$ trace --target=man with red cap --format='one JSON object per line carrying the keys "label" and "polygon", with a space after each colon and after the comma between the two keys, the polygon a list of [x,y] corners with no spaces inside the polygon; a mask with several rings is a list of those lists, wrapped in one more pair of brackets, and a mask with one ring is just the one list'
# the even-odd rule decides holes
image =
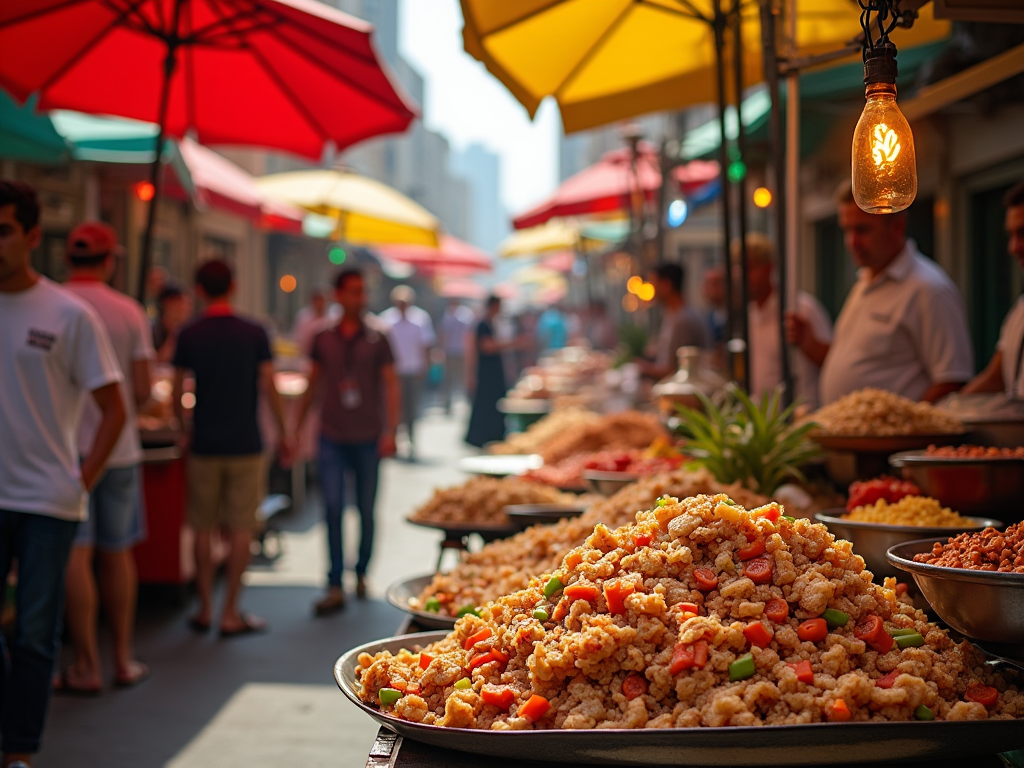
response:
{"label": "man with red cap", "polygon": [[[23,183],[0,180],[0,457],[0,574],[6,575],[17,560],[16,626],[10,645],[0,636],[0,728],[4,767],[27,766],[39,748],[48,705],[58,642],[65,569],[79,522],[88,516],[88,492],[101,478],[107,458],[118,440],[126,419],[119,384],[122,378],[107,334],[96,312],[77,297],[34,272],[30,253],[40,244],[39,203],[35,190]],[[99,421],[82,461],[75,446],[83,403],[91,399],[99,410]],[[0,610],[7,592],[0,589]]]}
{"label": "man with red cap", "polygon": [[[121,390],[127,421],[107,462],[106,470],[90,494],[90,518],[79,524],[66,575],[67,624],[74,651],[74,662],[60,674],[57,690],[72,693],[99,693],[103,683],[97,636],[98,607],[101,601],[112,632],[115,666],[115,686],[131,686],[148,677],[148,668],[134,657],[133,638],[137,577],[132,549],[145,536],[141,488],[141,446],[135,420],[135,409],[149,400],[151,387],[150,364],[155,355],[143,305],[108,285],[115,269],[115,255],[120,251],[113,228],[102,222],[86,222],[76,227],[68,237],[66,257],[71,273],[64,287],[92,306],[107,329],[123,379]],[[78,451],[85,457],[99,422],[99,411],[87,402],[78,434]],[[93,569],[94,554],[100,590]]]}

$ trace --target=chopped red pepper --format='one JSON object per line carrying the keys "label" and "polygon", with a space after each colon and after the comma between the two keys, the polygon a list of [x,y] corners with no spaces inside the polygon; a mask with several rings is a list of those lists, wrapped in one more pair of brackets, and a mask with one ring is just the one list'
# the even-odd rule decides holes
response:
{"label": "chopped red pepper", "polygon": [[417,695],[421,693],[421,685],[418,683],[409,683],[405,692],[410,695]]}
{"label": "chopped red pepper", "polygon": [[745,563],[744,568],[744,575],[756,584],[766,584],[771,582],[773,569],[771,561],[763,558],[756,558]]}
{"label": "chopped red pepper", "polygon": [[801,641],[819,642],[825,638],[828,633],[828,629],[826,621],[820,618],[816,618],[805,621],[798,626],[798,636]]}
{"label": "chopped red pepper", "polygon": [[479,654],[471,658],[467,666],[467,671],[471,671],[477,667],[495,661],[502,663],[506,663],[509,657],[498,649],[493,648],[485,653]]}
{"label": "chopped red pepper", "polygon": [[464,642],[464,649],[469,650],[478,643],[484,641],[492,636],[492,631],[489,627],[485,627],[467,638]]}
{"label": "chopped red pepper", "polygon": [[764,614],[772,621],[776,623],[780,623],[786,620],[789,615],[789,606],[786,600],[779,598],[772,598],[766,604]]}
{"label": "chopped red pepper", "polygon": [[738,549],[737,553],[741,561],[750,560],[757,557],[765,552],[765,545],[763,540],[759,539],[748,544],[748,546]]}
{"label": "chopped red pepper", "polygon": [[616,580],[605,583],[603,588],[604,594],[608,607],[608,613],[615,615],[620,615],[626,612],[624,601],[626,597],[634,592],[635,588],[633,583]]}
{"label": "chopped red pepper", "polygon": [[894,641],[890,635],[885,631],[881,618],[876,615],[868,614],[860,619],[854,627],[854,636],[863,641],[876,651],[883,654],[888,652],[892,648]]}
{"label": "chopped red pepper", "polygon": [[481,691],[481,698],[485,704],[493,705],[503,710],[508,710],[515,699],[515,693],[511,688],[505,687],[494,689],[495,688],[484,687]]}
{"label": "chopped red pepper", "polygon": [[694,570],[694,576],[697,582],[698,589],[705,592],[713,590],[718,586],[719,578],[714,572],[707,568],[699,568]]}
{"label": "chopped red pepper", "polygon": [[421,652],[419,662],[420,667],[425,670],[429,665],[434,658],[428,654]]}
{"label": "chopped red pepper", "polygon": [[965,699],[982,704],[985,708],[990,708],[996,704],[998,700],[998,690],[992,687],[977,683],[970,684],[965,693]]}
{"label": "chopped red pepper", "polygon": [[558,622],[563,620],[568,615],[570,602],[567,597],[563,597],[556,605],[551,615],[551,620]]}
{"label": "chopped red pepper", "polygon": [[546,714],[551,706],[548,700],[538,695],[534,694],[526,703],[519,708],[518,713],[521,716],[533,722],[535,722]]}
{"label": "chopped red pepper", "polygon": [[764,648],[771,644],[772,636],[760,621],[755,621],[746,625],[743,632],[748,641],[755,647]]}
{"label": "chopped red pepper", "polygon": [[709,646],[707,640],[700,640],[693,643],[694,651],[694,659],[693,666],[698,669],[702,668],[707,664],[709,653]]}
{"label": "chopped red pepper", "polygon": [[633,541],[636,548],[642,548],[650,545],[653,540],[653,535],[650,533],[641,533],[633,535]]}
{"label": "chopped red pepper", "polygon": [[907,594],[909,590],[909,584],[904,582],[897,582],[895,589],[895,593],[897,597]]}
{"label": "chopped red pepper", "polygon": [[813,669],[810,660],[802,660],[798,662],[786,664],[795,671],[798,681],[811,685],[814,681]]}
{"label": "chopped red pepper", "polygon": [[706,665],[708,657],[708,643],[704,639],[693,643],[679,643],[675,646],[670,664],[670,674],[674,675],[689,668],[702,668]]}
{"label": "chopped red pepper", "polygon": [[564,588],[563,595],[571,601],[583,600],[595,605],[599,594],[599,590],[596,586],[588,584],[574,584]]}
{"label": "chopped red pepper", "polygon": [[781,512],[777,505],[772,505],[766,510],[761,515],[772,522],[777,522],[781,516]]}
{"label": "chopped red pepper", "polygon": [[828,711],[828,719],[832,722],[847,722],[852,718],[852,714],[844,699],[837,699],[832,705]]}
{"label": "chopped red pepper", "polygon": [[901,673],[899,669],[895,669],[874,681],[875,686],[882,689],[891,689],[897,678]]}
{"label": "chopped red pepper", "polygon": [[648,683],[645,677],[635,672],[631,672],[624,680],[622,684],[622,692],[629,701],[647,693],[648,689]]}

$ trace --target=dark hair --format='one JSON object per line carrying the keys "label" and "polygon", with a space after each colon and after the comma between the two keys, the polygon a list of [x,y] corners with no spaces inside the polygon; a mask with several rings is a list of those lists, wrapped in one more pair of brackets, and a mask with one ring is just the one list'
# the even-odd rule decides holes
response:
{"label": "dark hair", "polygon": [[160,291],[157,297],[157,304],[161,305],[166,301],[172,299],[180,298],[185,296],[185,291],[182,285],[175,282],[167,282]]}
{"label": "dark hair", "polygon": [[1024,180],[1022,180],[1008,190],[1003,199],[1004,206],[1008,208],[1024,205]]}
{"label": "dark hair", "polygon": [[73,267],[78,268],[90,268],[100,266],[110,255],[110,251],[100,254],[85,256],[75,256],[69,255],[68,260]]}
{"label": "dark hair", "polygon": [[218,298],[227,294],[232,284],[233,278],[232,269],[226,262],[216,259],[212,259],[200,265],[195,274],[195,282],[209,298]]}
{"label": "dark hair", "polygon": [[501,304],[501,298],[496,295],[492,294],[487,297],[486,303],[486,308],[490,309]]}
{"label": "dark hair", "polygon": [[40,217],[40,206],[37,194],[33,187],[23,182],[15,181],[0,180],[0,207],[13,204],[15,208],[15,218],[26,232],[38,226]]}
{"label": "dark hair", "polygon": [[363,275],[360,269],[351,268],[340,271],[335,279],[334,285],[336,290],[340,290],[344,289],[346,283],[352,279],[356,278],[363,279]]}
{"label": "dark hair", "polygon": [[682,295],[685,284],[685,271],[682,265],[673,263],[662,263],[655,268],[655,275],[659,278],[668,282],[676,292]]}

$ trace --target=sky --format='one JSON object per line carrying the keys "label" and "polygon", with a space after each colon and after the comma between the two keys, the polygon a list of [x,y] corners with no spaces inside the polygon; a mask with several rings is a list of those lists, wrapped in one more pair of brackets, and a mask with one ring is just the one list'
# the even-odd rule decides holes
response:
{"label": "sky", "polygon": [[399,52],[425,79],[424,121],[428,128],[444,134],[455,148],[461,149],[474,142],[480,143],[501,156],[502,200],[509,213],[515,215],[550,195],[558,182],[558,140],[561,130],[557,108],[550,99],[542,105],[535,120],[531,122],[526,111],[496,78],[486,71],[483,65],[464,52],[461,38],[462,18],[457,0],[399,0]]}

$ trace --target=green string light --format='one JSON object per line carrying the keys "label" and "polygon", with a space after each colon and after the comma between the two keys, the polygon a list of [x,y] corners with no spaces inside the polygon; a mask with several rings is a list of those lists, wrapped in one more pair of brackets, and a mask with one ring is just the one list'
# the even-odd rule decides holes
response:
{"label": "green string light", "polygon": [[339,247],[329,249],[328,256],[330,262],[335,265],[340,265],[344,263],[346,259],[346,253],[344,249]]}

